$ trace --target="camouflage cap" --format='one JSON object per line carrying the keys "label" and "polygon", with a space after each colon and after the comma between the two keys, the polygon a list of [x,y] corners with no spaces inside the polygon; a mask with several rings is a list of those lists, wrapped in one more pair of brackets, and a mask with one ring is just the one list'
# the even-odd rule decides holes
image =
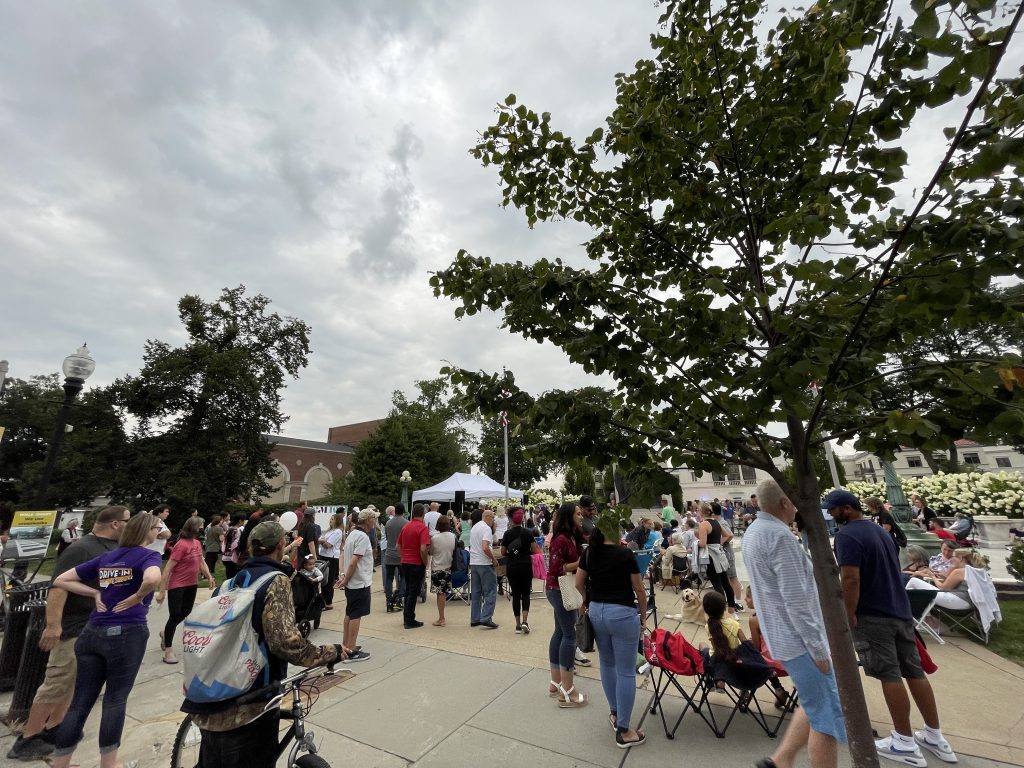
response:
{"label": "camouflage cap", "polygon": [[284,539],[286,534],[283,528],[278,522],[272,521],[263,521],[253,528],[248,539],[257,543],[265,550],[272,550]]}

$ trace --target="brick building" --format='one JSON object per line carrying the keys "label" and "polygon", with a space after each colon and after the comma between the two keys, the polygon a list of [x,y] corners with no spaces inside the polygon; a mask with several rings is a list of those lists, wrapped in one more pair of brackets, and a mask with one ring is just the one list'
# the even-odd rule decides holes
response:
{"label": "brick building", "polygon": [[272,456],[277,474],[270,480],[274,492],[260,500],[264,503],[298,503],[303,500],[313,500],[325,496],[333,480],[351,472],[354,448],[381,424],[382,419],[363,422],[329,428],[327,443],[274,435],[263,435],[264,439],[273,445]]}
{"label": "brick building", "polygon": [[328,437],[328,443],[343,443],[354,447],[371,435],[384,420],[379,419],[369,421],[345,425],[337,426],[329,428]]}
{"label": "brick building", "polygon": [[333,479],[347,474],[352,467],[353,446],[347,444],[327,443],[286,437],[277,435],[263,435],[264,439],[273,445],[272,456],[277,472],[270,482],[274,490],[270,495],[260,500],[264,503],[295,503],[324,497]]}

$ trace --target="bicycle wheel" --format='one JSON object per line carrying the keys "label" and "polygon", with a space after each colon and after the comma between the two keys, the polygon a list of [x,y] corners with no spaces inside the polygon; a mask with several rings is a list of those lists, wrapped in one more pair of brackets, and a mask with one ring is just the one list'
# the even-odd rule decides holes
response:
{"label": "bicycle wheel", "polygon": [[294,763],[294,768],[331,768],[330,764],[323,758],[315,754],[306,754],[297,758]]}
{"label": "bicycle wheel", "polygon": [[199,763],[199,756],[202,736],[199,728],[193,723],[191,715],[187,715],[180,725],[176,735],[172,750],[171,761],[171,768],[196,768]]}

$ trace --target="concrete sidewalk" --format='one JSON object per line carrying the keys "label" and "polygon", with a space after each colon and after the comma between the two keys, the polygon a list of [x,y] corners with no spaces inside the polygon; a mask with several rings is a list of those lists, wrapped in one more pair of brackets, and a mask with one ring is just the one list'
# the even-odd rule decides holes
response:
{"label": "concrete sidewalk", "polygon": [[[633,716],[648,732],[648,744],[625,752],[614,745],[594,654],[594,666],[580,671],[579,688],[589,695],[590,705],[579,710],[561,709],[547,696],[547,644],[553,625],[551,609],[544,597],[535,597],[530,636],[514,635],[510,604],[500,596],[495,618],[502,627],[494,631],[468,627],[468,606],[448,605],[446,628],[430,627],[437,614],[432,599],[416,608],[426,627],[405,631],[400,614],[386,614],[378,578],[372,614],[363,620],[360,642],[372,655],[370,661],[349,665],[352,677],[322,693],[309,718],[325,758],[335,766],[463,766],[510,759],[533,766],[606,766],[673,764],[748,766],[775,746],[747,717],[738,716],[725,739],[719,740],[697,719],[688,717],[672,742],[665,737],[659,717],[648,714],[651,680],[642,677]],[[1005,661],[978,645],[954,639],[944,646],[928,646],[941,670],[933,677],[946,734],[961,757],[960,765],[976,768],[1024,764],[1024,713],[1020,705],[1024,668]],[[181,668],[162,664],[155,633],[166,617],[165,607],[150,611],[151,645],[129,703],[122,755],[146,768],[167,767],[174,734],[181,717]],[[83,766],[98,765],[97,735],[100,707],[96,705],[75,760]],[[339,604],[314,634],[315,642],[340,642],[343,605]],[[865,681],[870,710],[880,733],[890,728],[877,682]],[[678,613],[678,599],[671,591],[657,592],[659,614]],[[0,765],[19,764],[4,758],[14,736],[0,735]],[[693,641],[703,639],[703,629],[684,623],[681,630]],[[681,698],[666,704],[668,715],[681,713]],[[6,711],[10,694],[0,696],[0,709]],[[672,628],[680,623],[672,619],[661,623]],[[844,751],[840,765],[851,765]]]}

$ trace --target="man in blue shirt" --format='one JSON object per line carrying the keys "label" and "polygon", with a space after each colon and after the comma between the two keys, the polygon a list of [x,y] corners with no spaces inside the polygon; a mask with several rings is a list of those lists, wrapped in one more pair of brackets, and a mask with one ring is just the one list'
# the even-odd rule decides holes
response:
{"label": "man in blue shirt", "polygon": [[[922,668],[915,640],[912,614],[901,575],[897,547],[889,533],[864,516],[859,499],[849,491],[838,489],[826,495],[823,505],[841,527],[835,537],[835,551],[841,574],[843,596],[857,651],[866,674],[881,681],[883,694],[894,725],[891,735],[875,742],[880,757],[918,768],[926,768],[927,764],[920,749],[924,747],[946,762],[956,763],[957,757],[941,732],[935,696]],[[925,722],[925,728],[912,733],[907,686]]]}

